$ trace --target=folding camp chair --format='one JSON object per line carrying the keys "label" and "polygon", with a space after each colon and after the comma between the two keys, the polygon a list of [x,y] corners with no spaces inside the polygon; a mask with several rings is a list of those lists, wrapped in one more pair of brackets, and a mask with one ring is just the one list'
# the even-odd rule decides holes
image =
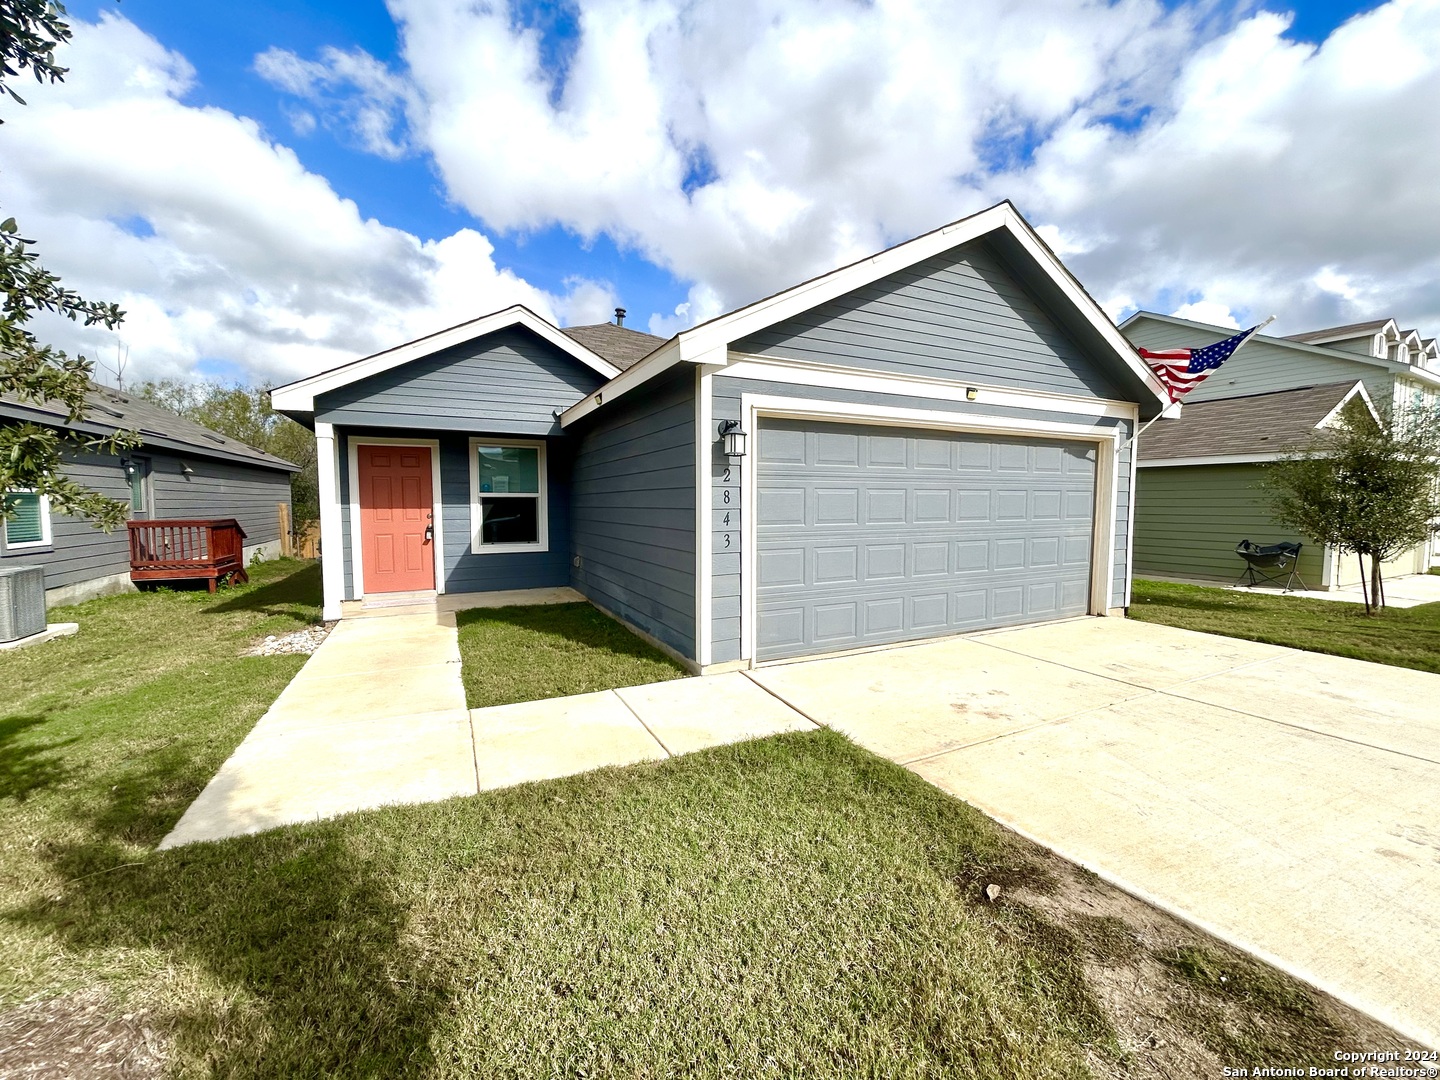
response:
{"label": "folding camp chair", "polygon": [[1241,541],[1235,549],[1236,554],[1246,561],[1246,569],[1237,582],[1253,587],[1265,582],[1283,583],[1282,592],[1292,591],[1297,580],[1302,590],[1308,588],[1298,573],[1298,556],[1304,544],[1298,543],[1279,543],[1267,545],[1256,545],[1247,539]]}

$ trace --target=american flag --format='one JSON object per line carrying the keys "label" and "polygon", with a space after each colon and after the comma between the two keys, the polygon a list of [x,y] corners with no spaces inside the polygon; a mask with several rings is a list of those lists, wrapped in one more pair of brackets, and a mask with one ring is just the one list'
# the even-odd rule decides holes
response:
{"label": "american flag", "polygon": [[1178,401],[1224,362],[1252,335],[1264,324],[1259,324],[1234,336],[1203,347],[1160,350],[1138,349],[1139,354],[1149,365],[1168,391],[1172,402]]}

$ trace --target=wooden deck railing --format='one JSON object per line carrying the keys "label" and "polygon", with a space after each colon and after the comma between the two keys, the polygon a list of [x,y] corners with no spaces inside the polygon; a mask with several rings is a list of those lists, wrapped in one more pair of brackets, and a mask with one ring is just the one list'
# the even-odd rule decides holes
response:
{"label": "wooden deck railing", "polygon": [[202,520],[197,519],[128,520],[131,579],[136,583],[172,580],[206,580],[210,592],[215,592],[217,582],[232,577],[241,581],[248,581],[243,558],[243,544],[246,534],[235,519]]}

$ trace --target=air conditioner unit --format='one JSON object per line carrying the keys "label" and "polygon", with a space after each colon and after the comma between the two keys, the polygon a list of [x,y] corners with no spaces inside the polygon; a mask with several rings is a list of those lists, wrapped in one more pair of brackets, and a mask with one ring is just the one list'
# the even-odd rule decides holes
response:
{"label": "air conditioner unit", "polygon": [[12,566],[0,566],[0,643],[17,640],[45,631],[47,625],[44,580],[44,567],[16,565]]}

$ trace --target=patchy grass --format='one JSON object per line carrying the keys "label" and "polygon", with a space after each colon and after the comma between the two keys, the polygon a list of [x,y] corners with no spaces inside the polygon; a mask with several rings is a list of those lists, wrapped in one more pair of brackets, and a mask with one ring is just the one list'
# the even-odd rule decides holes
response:
{"label": "patchy grass", "polygon": [[[790,735],[435,804],[390,808],[157,854],[154,846],[304,658],[239,656],[254,637],[295,628],[316,617],[317,574],[296,565],[259,567],[254,585],[215,597],[192,594],[117,597],[64,613],[82,625],[80,636],[0,658],[0,680],[22,691],[3,711],[0,843],[0,1074],[21,1069],[25,1052],[147,1053],[177,1076],[297,1077],[854,1076],[1013,1078],[1212,1075],[1233,1044],[1191,1019],[1208,1015],[1191,1001],[1238,1009],[1267,1033],[1294,1012],[1295,986],[1252,994],[1243,1003],[1198,960],[1166,967],[1136,946],[1138,900],[1101,915],[1092,878],[1032,848],[959,801],[827,730]],[[1097,962],[1130,999],[1127,1030],[1156,1031],[1155,1011],[1179,1001],[1158,1052],[1118,1038],[1111,992],[1095,993]],[[1323,1059],[1282,1033],[1263,1044],[1288,1065]],[[1084,887],[1078,917],[1048,915],[1026,892],[1055,903]],[[1197,1051],[1148,1064],[1194,1026]],[[1124,964],[1143,960],[1162,975],[1139,979]],[[1340,1046],[1377,1045],[1342,1026]]]}
{"label": "patchy grass", "polygon": [[476,708],[607,690],[680,678],[690,674],[677,662],[633,634],[622,625],[585,602],[466,610],[457,614],[463,679],[469,707]]}
{"label": "patchy grass", "polygon": [[1440,603],[1409,608],[1389,608],[1380,616],[1366,617],[1362,605],[1291,597],[1244,593],[1221,588],[1142,580],[1135,580],[1130,613],[1132,618],[1189,629],[1426,671],[1440,672]]}

